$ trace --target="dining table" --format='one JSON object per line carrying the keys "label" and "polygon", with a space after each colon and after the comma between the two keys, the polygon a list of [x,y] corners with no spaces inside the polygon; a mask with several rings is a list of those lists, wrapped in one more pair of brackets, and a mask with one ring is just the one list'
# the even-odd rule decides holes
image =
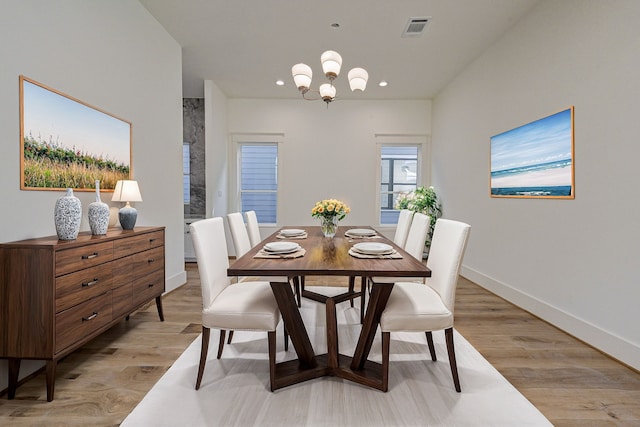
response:
{"label": "dining table", "polygon": [[[315,354],[290,282],[278,281],[269,282],[286,328],[298,358],[275,364],[270,380],[271,391],[324,376],[334,376],[386,392],[388,388],[388,380],[383,373],[382,365],[368,359],[379,322],[393,288],[393,280],[378,281],[383,278],[429,277],[431,272],[422,261],[415,258],[373,228],[368,226],[352,227],[340,226],[334,237],[324,237],[320,226],[289,226],[281,228],[266,238],[248,252],[231,263],[227,272],[228,276],[275,276],[297,278],[312,276],[328,276],[361,277],[361,291],[345,287],[345,292],[329,296],[303,288],[302,297],[326,305],[326,315],[327,353]],[[362,296],[360,301],[364,302],[367,282],[371,285],[368,301],[356,347],[352,355],[340,354],[338,346],[338,329],[336,309],[337,304]],[[354,245],[365,241],[374,242],[393,247],[393,254],[365,255],[355,252]],[[299,249],[292,253],[272,255],[264,250],[271,244],[289,241],[299,243]],[[371,229],[371,236],[355,236],[348,231]],[[304,230],[304,235],[288,238],[287,230]]]}

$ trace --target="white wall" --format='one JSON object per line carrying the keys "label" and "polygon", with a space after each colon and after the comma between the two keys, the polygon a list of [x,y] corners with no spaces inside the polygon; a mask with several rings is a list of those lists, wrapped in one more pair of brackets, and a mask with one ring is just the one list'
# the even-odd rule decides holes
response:
{"label": "white wall", "polygon": [[[133,173],[140,185],[143,201],[135,204],[139,213],[137,225],[166,225],[166,268],[167,290],[186,282],[183,259],[182,152],[181,48],[138,2],[126,0],[100,1],[68,0],[52,2],[45,0],[2,1],[0,17],[0,56],[2,60],[0,72],[0,198],[2,205],[0,212],[0,241],[5,242],[27,238],[54,235],[53,209],[56,199],[63,195],[62,191],[20,191],[19,94],[18,78],[20,74],[123,118],[133,123]],[[92,193],[77,193],[84,207],[82,230],[89,230],[85,209],[95,198]],[[0,360],[0,390],[6,386],[6,363]],[[30,363],[23,363],[22,376],[29,373]]]}
{"label": "white wall", "polygon": [[[640,238],[637,163],[640,154],[638,113],[640,56],[640,1],[542,1],[518,24],[460,75],[433,102],[433,183],[442,195],[446,216],[467,221],[473,226],[463,272],[466,276],[633,367],[640,368],[640,331],[637,312],[640,290],[636,265],[637,243]],[[493,199],[489,197],[489,137],[560,110],[575,105],[575,200]]]}
{"label": "white wall", "polygon": [[[285,141],[279,146],[279,165],[280,171],[278,224],[318,225],[318,221],[311,217],[310,211],[316,201],[326,198],[343,199],[353,210],[340,224],[347,225],[379,224],[379,213],[375,210],[378,188],[376,184],[377,160],[376,134],[430,135],[431,131],[431,101],[337,101],[330,104],[328,109],[322,101],[309,102],[299,99],[288,100],[230,99],[228,103],[228,133],[282,133]],[[232,211],[236,209],[233,195],[227,195],[230,202],[228,210]],[[264,236],[275,230],[262,228],[261,232]],[[216,215],[227,214],[220,212],[216,209]]]}

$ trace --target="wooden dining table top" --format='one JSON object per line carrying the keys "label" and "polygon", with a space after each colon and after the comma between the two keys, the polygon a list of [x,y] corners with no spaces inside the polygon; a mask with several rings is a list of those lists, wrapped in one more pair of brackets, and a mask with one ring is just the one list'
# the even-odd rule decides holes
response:
{"label": "wooden dining table top", "polygon": [[[278,230],[266,238],[244,255],[233,262],[228,269],[228,276],[301,276],[324,275],[330,276],[391,277],[430,277],[431,272],[423,262],[419,261],[377,231],[378,238],[351,238],[344,235],[346,231],[353,228],[374,228],[366,226],[340,226],[333,238],[324,238],[320,226],[288,226],[281,229],[291,228],[304,229],[307,233],[307,237],[302,239],[280,239]],[[357,258],[349,254],[349,250],[354,244],[367,241],[390,244],[403,257],[400,259]],[[288,241],[298,243],[306,252],[303,256],[296,258],[254,258],[267,242]]]}

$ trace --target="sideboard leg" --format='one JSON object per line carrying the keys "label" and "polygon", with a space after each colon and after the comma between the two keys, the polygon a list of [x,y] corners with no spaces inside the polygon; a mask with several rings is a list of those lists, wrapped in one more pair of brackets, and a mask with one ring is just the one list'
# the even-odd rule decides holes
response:
{"label": "sideboard leg", "polygon": [[162,302],[162,298],[163,297],[159,296],[154,300],[156,300],[156,304],[158,312],[159,317],[161,321],[162,321],[166,320],[164,318]]}
{"label": "sideboard leg", "polygon": [[55,377],[57,362],[57,360],[46,360],[46,379],[47,397],[47,401],[50,402],[54,399]]}
{"label": "sideboard leg", "polygon": [[20,367],[21,359],[10,358],[12,359],[8,359],[8,399],[12,399],[15,397],[19,375],[19,371]]}

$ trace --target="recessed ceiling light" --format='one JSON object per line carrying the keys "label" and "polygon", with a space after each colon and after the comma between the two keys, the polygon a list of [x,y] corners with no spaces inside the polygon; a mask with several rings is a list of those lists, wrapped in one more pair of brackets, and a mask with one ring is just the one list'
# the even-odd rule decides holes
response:
{"label": "recessed ceiling light", "polygon": [[280,86],[284,86],[284,84],[285,84],[283,80],[277,80],[276,83],[276,85]]}
{"label": "recessed ceiling light", "polygon": [[380,87],[386,87],[388,84],[388,82],[383,80],[384,81],[380,81],[379,84]]}

